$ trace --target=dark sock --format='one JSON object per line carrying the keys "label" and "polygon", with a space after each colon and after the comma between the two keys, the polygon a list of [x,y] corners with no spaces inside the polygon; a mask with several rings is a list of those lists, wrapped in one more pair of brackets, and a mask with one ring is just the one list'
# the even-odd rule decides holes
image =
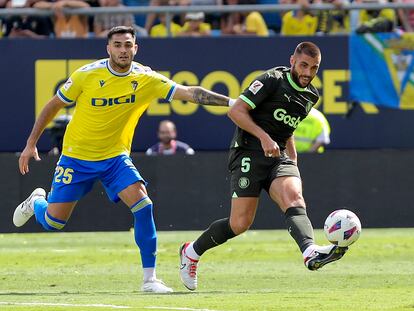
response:
{"label": "dark sock", "polygon": [[229,222],[229,218],[217,220],[211,224],[207,230],[203,232],[199,238],[194,242],[193,247],[196,253],[200,256],[206,251],[211,248],[215,247],[224,243],[228,240],[236,236],[236,235],[232,230]]}
{"label": "dark sock", "polygon": [[305,208],[300,206],[289,207],[285,213],[285,219],[289,233],[293,237],[300,249],[302,254],[306,248],[314,243],[313,227],[307,215]]}

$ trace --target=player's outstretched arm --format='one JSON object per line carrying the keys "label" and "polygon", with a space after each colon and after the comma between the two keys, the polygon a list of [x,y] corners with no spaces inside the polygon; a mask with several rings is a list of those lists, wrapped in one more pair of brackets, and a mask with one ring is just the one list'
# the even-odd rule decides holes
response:
{"label": "player's outstretched arm", "polygon": [[229,103],[233,101],[228,97],[208,90],[198,86],[189,86],[177,85],[175,93],[173,98],[175,99],[187,101],[202,105],[223,106],[229,106]]}
{"label": "player's outstretched arm", "polygon": [[31,157],[35,158],[38,162],[40,159],[37,149],[36,144],[47,125],[51,122],[61,108],[62,108],[67,104],[60,100],[57,96],[54,96],[46,105],[41,112],[34,125],[26,145],[19,158],[19,168],[22,175],[24,175],[29,172],[29,161]]}

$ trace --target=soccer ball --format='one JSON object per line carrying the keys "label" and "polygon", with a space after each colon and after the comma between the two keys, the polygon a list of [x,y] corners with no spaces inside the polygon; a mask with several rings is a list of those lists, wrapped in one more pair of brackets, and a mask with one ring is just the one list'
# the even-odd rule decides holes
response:
{"label": "soccer ball", "polygon": [[348,210],[344,209],[340,209],[332,212],[327,218],[324,225],[324,231],[327,238],[330,242],[341,247],[346,247],[352,244],[357,241],[361,233],[361,223],[358,217],[352,212]]}

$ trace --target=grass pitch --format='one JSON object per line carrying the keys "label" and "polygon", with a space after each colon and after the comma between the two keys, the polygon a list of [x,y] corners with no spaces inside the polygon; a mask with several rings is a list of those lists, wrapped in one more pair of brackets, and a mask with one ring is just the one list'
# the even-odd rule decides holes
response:
{"label": "grass pitch", "polygon": [[[194,239],[198,232],[159,232],[158,276],[174,289],[176,293],[169,295],[156,295],[144,294],[139,291],[142,276],[139,257],[131,232],[12,234],[0,234],[0,310],[87,310],[190,310],[198,311],[216,310],[220,311],[255,310],[414,310],[414,229],[364,229],[359,240],[340,261],[327,265],[319,271],[311,272],[306,269],[296,245],[286,231],[251,231],[205,254],[199,266],[199,289],[194,292],[187,291],[180,282],[178,275],[178,248],[181,242]],[[316,231],[316,241],[322,244],[324,240],[322,231]]]}

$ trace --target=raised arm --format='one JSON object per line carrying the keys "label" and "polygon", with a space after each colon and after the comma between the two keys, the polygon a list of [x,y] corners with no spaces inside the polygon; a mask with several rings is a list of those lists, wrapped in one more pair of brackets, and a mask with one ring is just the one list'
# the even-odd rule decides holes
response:
{"label": "raised arm", "polygon": [[177,85],[175,93],[173,99],[188,101],[198,104],[202,105],[223,106],[228,106],[234,101],[228,97],[208,90],[198,86],[189,86]]}
{"label": "raised arm", "polygon": [[19,158],[19,168],[22,175],[24,175],[29,172],[29,162],[30,158],[34,158],[38,161],[40,160],[37,149],[36,144],[47,125],[52,121],[60,109],[66,106],[66,103],[62,102],[57,96],[54,96],[46,105],[41,112],[35,123],[27,141],[27,143]]}
{"label": "raised arm", "polygon": [[246,103],[242,99],[238,98],[227,114],[232,121],[238,126],[256,137],[260,140],[265,156],[270,157],[280,157],[280,150],[278,145],[262,128],[258,126],[250,116],[249,112],[252,108]]}

